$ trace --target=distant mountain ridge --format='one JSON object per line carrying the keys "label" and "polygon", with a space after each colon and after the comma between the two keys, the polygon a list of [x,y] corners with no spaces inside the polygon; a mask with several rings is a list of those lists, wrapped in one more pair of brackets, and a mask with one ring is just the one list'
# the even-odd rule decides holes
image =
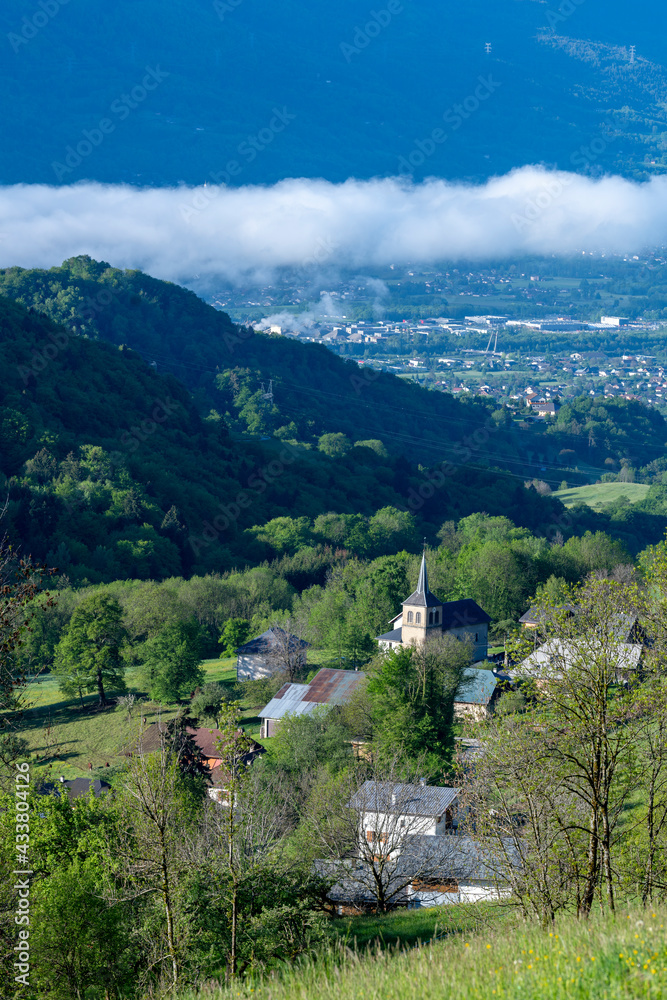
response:
{"label": "distant mountain ridge", "polygon": [[[213,3],[208,0],[87,1],[85,5],[53,2],[40,8],[25,0],[5,0],[0,16],[7,51],[0,75],[6,97],[3,144],[0,150],[0,183],[73,183],[85,179],[156,186],[211,183],[218,177],[233,185],[273,183],[290,176],[324,177],[332,181],[398,174],[406,157],[445,122],[446,139],[413,170],[417,180],[429,175],[479,181],[531,162],[588,170],[572,163],[572,155],[595,137],[611,116],[622,140],[595,162],[595,169],[643,178],[665,167],[661,136],[666,118],[659,94],[642,80],[647,71],[663,76],[666,9],[652,1],[590,0],[549,4],[540,0],[480,0],[444,5],[438,0],[384,0],[373,7],[364,0],[340,0],[336,5],[312,5],[300,0]],[[474,104],[475,87],[489,76],[499,83],[487,100]],[[582,49],[597,50],[600,59],[578,58]]]}

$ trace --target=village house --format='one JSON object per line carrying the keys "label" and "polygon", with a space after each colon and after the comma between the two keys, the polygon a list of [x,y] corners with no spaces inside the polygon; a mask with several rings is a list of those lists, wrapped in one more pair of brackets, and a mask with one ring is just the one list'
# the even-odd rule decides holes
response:
{"label": "village house", "polygon": [[[208,790],[208,796],[220,802],[223,796],[228,777],[223,768],[217,742],[224,736],[219,730],[202,727],[186,726],[184,731],[191,737],[201,753],[204,762],[210,773],[210,786]],[[160,721],[147,727],[126,753],[127,756],[143,755],[159,751],[164,743],[167,727],[166,723]],[[250,766],[256,758],[266,752],[260,744],[253,741],[250,750],[239,758],[238,765]],[[241,735],[241,731],[237,730],[236,736]]]}
{"label": "village house", "polygon": [[266,738],[274,736],[283,718],[287,715],[306,715],[324,707],[336,707],[347,703],[354,693],[365,680],[364,672],[326,668],[322,668],[308,684],[288,683],[284,684],[269,703],[258,713],[262,720],[260,738]]}
{"label": "village house", "polygon": [[[502,870],[504,865],[495,858],[490,850],[471,837],[461,836],[444,841],[438,837],[437,845],[439,852],[435,854],[432,838],[417,836],[411,838],[398,863],[398,871],[408,873],[422,870],[429,873],[413,878],[406,888],[406,905],[410,908],[423,908],[458,903],[471,903],[495,900],[510,897],[511,891]],[[506,847],[508,853],[512,855],[514,845],[509,841]]]}
{"label": "village house", "polygon": [[543,400],[536,402],[532,402],[531,407],[533,414],[539,418],[555,417],[559,409],[553,400]]}
{"label": "village house", "polygon": [[581,648],[576,642],[552,638],[541,645],[517,666],[508,672],[513,679],[521,680],[532,679],[541,688],[550,681],[562,678],[569,668],[588,662],[591,657],[598,656],[611,660],[617,682],[621,683],[627,681],[637,670],[641,661],[643,647],[637,643],[616,642],[600,643],[598,649],[589,639]]}
{"label": "village house", "polygon": [[471,718],[479,722],[492,714],[494,706],[500,695],[500,688],[498,680],[493,671],[481,668],[470,667],[465,670],[465,680],[457,692],[454,704],[455,718]]}
{"label": "village house", "polygon": [[446,634],[471,643],[474,661],[486,660],[488,650],[488,628],[491,618],[472,598],[442,603],[429,589],[426,562],[423,555],[416,591],[403,602],[402,611],[392,620],[393,630],[376,638],[381,649],[389,650],[421,645],[434,638]]}
{"label": "village house", "polygon": [[303,659],[304,664],[309,644],[296,636],[287,633],[277,625],[255,638],[247,642],[236,650],[237,658],[237,681],[267,679],[284,667],[286,659]]}
{"label": "village house", "polygon": [[[367,781],[347,804],[359,815],[359,840],[357,857],[341,862],[319,862],[316,867],[320,874],[337,879],[326,896],[339,914],[351,915],[374,912],[377,906],[375,879],[380,871],[386,898],[391,898],[391,906],[415,908],[505,898],[511,893],[501,860],[499,864],[490,851],[465,833],[459,834],[456,814],[459,789],[436,786]],[[512,855],[511,844],[503,855]],[[379,867],[373,866],[372,861],[381,862]]]}
{"label": "village house", "polygon": [[364,848],[366,844],[382,846],[383,852],[390,856],[398,856],[407,836],[418,835],[432,837],[455,833],[457,828],[456,815],[456,805],[460,790],[456,788],[431,786],[422,781],[417,785],[391,782],[367,780],[351,799],[348,806],[359,814],[359,829],[360,847]]}

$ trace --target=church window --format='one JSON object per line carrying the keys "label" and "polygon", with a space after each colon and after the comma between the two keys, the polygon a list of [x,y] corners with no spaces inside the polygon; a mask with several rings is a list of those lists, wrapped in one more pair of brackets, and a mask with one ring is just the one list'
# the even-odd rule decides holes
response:
{"label": "church window", "polygon": [[429,625],[432,625],[434,622],[434,615],[432,611],[430,611],[429,614]]}
{"label": "church window", "polygon": [[415,616],[415,620],[416,624],[421,624],[421,613],[419,612],[417,612]]}
{"label": "church window", "polygon": [[439,611],[436,610],[435,613],[435,624],[439,624]]}
{"label": "church window", "polygon": [[414,622],[413,621],[413,613],[414,612],[410,611],[407,614],[407,621],[410,623]]}

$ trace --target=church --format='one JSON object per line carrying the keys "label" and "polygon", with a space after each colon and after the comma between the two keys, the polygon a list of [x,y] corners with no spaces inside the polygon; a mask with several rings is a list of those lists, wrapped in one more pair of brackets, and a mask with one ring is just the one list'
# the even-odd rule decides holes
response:
{"label": "church", "polygon": [[473,662],[485,661],[488,651],[488,628],[491,618],[472,598],[442,603],[429,589],[425,555],[423,555],[417,588],[403,603],[401,613],[392,620],[393,630],[376,638],[381,649],[396,649],[422,644],[439,635],[447,634],[472,643]]}

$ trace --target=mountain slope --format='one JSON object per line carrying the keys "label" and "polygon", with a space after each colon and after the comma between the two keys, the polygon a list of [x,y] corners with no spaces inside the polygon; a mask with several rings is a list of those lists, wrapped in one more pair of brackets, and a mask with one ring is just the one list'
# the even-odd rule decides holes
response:
{"label": "mountain slope", "polygon": [[[476,464],[517,459],[517,447],[507,438],[495,441],[493,452],[486,445],[491,408],[480,401],[465,402],[440,393],[428,393],[387,373],[360,371],[356,363],[341,359],[323,347],[237,328],[227,317],[182,287],[150,277],[138,271],[123,271],[80,256],[48,270],[12,268],[0,272],[0,293],[37,309],[74,332],[136,349],[161,372],[174,373],[195,395],[203,416],[213,407],[233,417],[241,389],[257,414],[256,429],[261,433],[282,431],[282,436],[314,443],[324,433],[341,432],[353,440],[380,438],[391,451],[430,465],[450,457],[458,465],[465,456],[465,440],[479,431],[475,449]],[[261,384],[273,380],[275,410],[268,414],[261,400]],[[238,390],[217,376],[236,369]]]}
{"label": "mountain slope", "polygon": [[[0,361],[4,375],[0,391],[0,482],[9,500],[2,527],[25,552],[47,561],[77,584],[127,577],[155,578],[225,570],[235,565],[260,563],[271,552],[250,529],[278,517],[314,519],[327,511],[368,516],[385,507],[414,511],[418,516],[417,530],[433,537],[443,521],[482,509],[503,514],[535,530],[544,530],[562,508],[558,502],[542,498],[515,479],[464,468],[454,469],[435,486],[412,464],[369,447],[354,447],[338,458],[280,441],[232,437],[220,416],[202,419],[188,391],[175,377],[156,372],[134,351],[71,334],[43,315],[0,296]],[[406,537],[399,514],[388,513],[390,545],[404,546]]]}
{"label": "mountain slope", "polygon": [[[628,94],[627,81],[616,81],[593,65],[576,63],[539,42],[543,31],[617,47],[619,67],[628,62],[630,44],[637,45],[637,59],[664,62],[665,9],[650,0],[547,4],[541,0],[477,0],[444,6],[437,0],[393,0],[373,6],[362,0],[341,0],[335,5],[312,5],[300,0],[240,2],[236,0],[120,0],[112,6],[97,0],[78,5],[49,0],[47,14],[28,0],[5,0],[0,17],[6,56],[0,74],[6,101],[0,171],[1,182],[73,183],[85,179],[159,186],[219,179],[235,184],[271,183],[287,176],[325,177],[333,181],[406,172],[400,164],[444,122],[448,138],[414,168],[416,178],[433,175],[480,180],[527,163],[544,162],[572,168],[571,156],[597,134],[609,110],[639,100],[634,110],[664,122],[664,114],[651,95]],[[650,172],[641,144],[630,141],[624,156],[606,155],[603,169]],[[499,84],[488,99],[475,106],[474,91],[490,75]],[[470,104],[454,129],[454,106]]]}

